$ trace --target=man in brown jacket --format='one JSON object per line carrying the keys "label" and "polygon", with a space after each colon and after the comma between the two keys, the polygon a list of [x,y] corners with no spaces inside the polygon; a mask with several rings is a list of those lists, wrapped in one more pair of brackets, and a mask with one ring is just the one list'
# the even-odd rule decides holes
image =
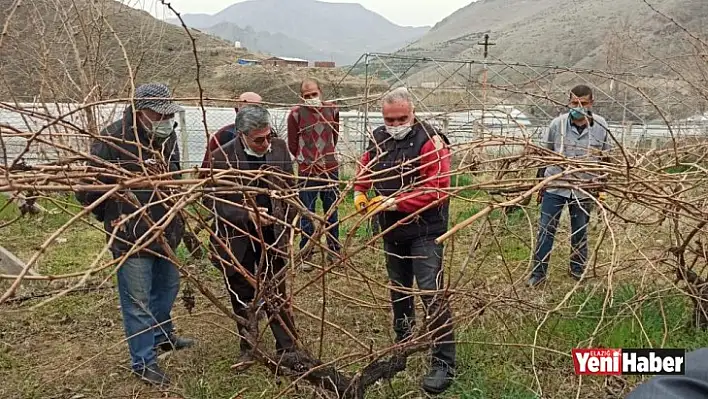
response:
{"label": "man in brown jacket", "polygon": [[[204,203],[214,214],[213,230],[214,234],[211,238],[211,255],[213,264],[224,274],[234,313],[244,318],[249,318],[248,307],[258,306],[258,299],[265,299],[264,307],[271,320],[270,326],[276,340],[276,347],[278,355],[294,349],[295,329],[286,299],[285,272],[289,239],[297,209],[281,198],[294,192],[294,179],[292,163],[286,144],[282,139],[272,137],[269,112],[264,108],[255,104],[240,110],[235,121],[236,137],[221,150],[213,152],[211,161],[214,171],[214,182],[213,193],[206,192]],[[252,344],[245,335],[254,336],[256,332],[249,329],[248,325],[237,323],[241,339],[241,355],[236,368],[244,369],[253,363]],[[248,324],[257,325],[253,319]],[[281,175],[293,176],[292,180]]]}

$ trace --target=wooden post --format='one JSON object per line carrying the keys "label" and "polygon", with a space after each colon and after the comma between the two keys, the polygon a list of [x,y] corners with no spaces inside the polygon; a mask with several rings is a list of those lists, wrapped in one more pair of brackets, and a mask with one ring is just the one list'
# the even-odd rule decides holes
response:
{"label": "wooden post", "polygon": [[[15,256],[13,253],[1,246],[0,247],[0,273],[4,274],[13,275],[19,275],[24,268],[25,267],[25,263]],[[33,276],[38,275],[31,268],[26,274]]]}

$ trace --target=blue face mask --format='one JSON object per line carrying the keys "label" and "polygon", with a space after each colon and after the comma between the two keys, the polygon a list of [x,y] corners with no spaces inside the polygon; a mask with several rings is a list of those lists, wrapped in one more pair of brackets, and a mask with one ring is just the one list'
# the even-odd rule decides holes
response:
{"label": "blue face mask", "polygon": [[584,107],[580,106],[582,107],[578,107],[572,108],[570,110],[570,117],[575,120],[583,119],[587,114],[588,116],[588,110]]}

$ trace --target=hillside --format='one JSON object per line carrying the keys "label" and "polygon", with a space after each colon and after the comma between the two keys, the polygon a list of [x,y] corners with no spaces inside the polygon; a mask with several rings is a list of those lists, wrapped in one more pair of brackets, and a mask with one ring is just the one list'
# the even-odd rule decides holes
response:
{"label": "hillside", "polygon": [[[152,81],[166,82],[178,97],[197,97],[199,93],[197,85],[197,66],[191,40],[183,28],[155,19],[146,12],[137,10],[112,0],[34,0],[31,7],[19,6],[9,20],[8,30],[0,46],[0,100],[24,102],[89,102],[129,96],[131,74],[136,84]],[[341,69],[328,70],[240,66],[235,62],[239,57],[261,59],[263,55],[234,48],[232,44],[210,35],[190,30],[195,39],[200,68],[199,79],[205,96],[216,98],[232,98],[242,92],[251,90],[261,92],[267,101],[296,102],[298,97],[293,90],[305,76],[314,76],[322,79],[324,87],[335,95],[356,95],[362,90],[363,80],[356,77],[345,77]],[[14,0],[0,0],[0,9],[11,11]]]}
{"label": "hillside", "polygon": [[[4,84],[0,86],[1,98],[31,101],[38,96],[57,101],[81,101],[121,96],[129,92],[131,73],[137,84],[155,80],[170,84],[177,95],[194,95],[196,91],[196,64],[190,39],[184,29],[159,21],[143,11],[136,10],[111,0],[33,0],[32,5],[19,6],[9,20],[8,31],[0,48],[0,73]],[[208,86],[216,68],[231,62],[240,56],[258,57],[236,49],[229,43],[214,37],[193,31],[201,67],[201,77]],[[0,0],[0,9],[11,11],[14,0]]]}
{"label": "hillside", "polygon": [[[237,65],[229,65],[218,68],[216,79],[222,83],[221,89],[231,93],[239,93],[245,91],[255,91],[261,94],[265,101],[282,105],[298,103],[300,82],[306,76],[316,77],[321,83],[324,94],[327,99],[339,99],[363,95],[366,82],[362,77],[347,75],[345,70],[338,68],[285,68],[265,66],[254,66],[244,67]],[[382,82],[375,79],[369,82],[370,92],[375,93],[382,92],[389,87]],[[347,105],[360,104],[360,101],[338,101],[341,106],[348,109]]]}
{"label": "hillside", "polygon": [[[353,63],[366,51],[393,51],[420,37],[427,31],[429,27],[401,27],[358,4],[346,3],[329,3],[313,0],[251,0],[232,5],[211,17],[205,14],[186,14],[182,16],[187,26],[217,33],[212,27],[222,23],[231,23],[243,29],[250,27],[256,32],[280,33],[294,40],[307,44],[318,51],[325,60],[333,59],[340,65]],[[280,56],[304,57],[309,53],[305,50],[295,48]],[[227,40],[246,40],[229,36]],[[267,51],[263,48],[254,48],[255,51]],[[168,21],[174,23],[179,23],[174,19]]]}
{"label": "hillside", "polygon": [[[457,11],[441,21],[416,42],[399,50],[394,57],[380,57],[370,62],[369,73],[394,83],[401,79],[411,86],[426,87],[430,90],[438,86],[472,93],[465,107],[479,108],[501,103],[514,104],[532,116],[537,115],[543,119],[559,111],[556,101],[565,102],[568,87],[582,82],[596,86],[596,110],[611,118],[641,121],[671,117],[680,118],[702,113],[707,105],[705,85],[708,68],[704,56],[708,48],[708,0],[647,0],[655,8],[672,18],[702,40],[695,40],[674,23],[654,11],[642,0],[594,0],[568,3],[562,0],[479,0]],[[489,47],[487,78],[487,90],[484,91],[483,47],[479,44],[488,33],[493,46]],[[363,64],[355,69],[357,73],[365,73]],[[620,79],[610,79],[608,73],[615,76],[622,74]],[[455,60],[473,61],[467,65]],[[602,72],[588,73],[588,69]]]}
{"label": "hillside", "polygon": [[233,23],[223,22],[205,29],[204,31],[224,39],[232,43],[236,41],[240,42],[242,46],[250,50],[266,54],[277,55],[292,54],[300,58],[311,60],[330,60],[330,55],[318,50],[306,43],[280,33],[273,33],[262,31],[256,31],[250,26],[243,29]]}
{"label": "hillside", "polygon": [[[490,48],[490,58],[513,62],[547,65],[624,70],[631,69],[653,56],[664,57],[691,50],[681,44],[686,38],[674,24],[655,13],[641,0],[598,0],[568,3],[562,0],[479,0],[461,9],[441,21],[416,42],[404,48],[407,55],[449,58],[481,59],[482,48],[477,44],[487,32],[496,45]],[[651,4],[695,32],[705,33],[708,22],[708,2],[704,0],[649,0]],[[661,69],[655,65],[655,71]]]}

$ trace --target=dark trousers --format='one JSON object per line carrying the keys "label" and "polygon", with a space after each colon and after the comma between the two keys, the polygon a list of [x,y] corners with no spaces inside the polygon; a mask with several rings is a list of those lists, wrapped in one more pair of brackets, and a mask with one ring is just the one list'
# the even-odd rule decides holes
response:
{"label": "dark trousers", "polygon": [[393,324],[397,342],[403,341],[410,336],[412,328],[415,323],[415,310],[414,297],[408,293],[399,291],[395,287],[412,288],[414,277],[420,290],[429,292],[421,295],[426,314],[426,323],[429,331],[437,330],[433,337],[433,342],[432,356],[435,360],[443,362],[451,368],[455,368],[456,352],[451,311],[443,292],[436,292],[443,289],[443,273],[442,266],[443,246],[434,242],[435,237],[422,237],[406,242],[392,242],[384,240],[384,248],[386,252],[387,268],[392,287],[391,294],[393,313]]}
{"label": "dark trousers", "polygon": [[550,255],[553,247],[555,235],[563,209],[566,203],[569,209],[572,234],[571,235],[571,245],[570,268],[574,273],[582,273],[587,259],[588,247],[587,229],[589,224],[592,207],[592,200],[588,199],[579,200],[545,192],[542,199],[541,208],[541,215],[539,223],[539,230],[534,258],[534,265],[533,274],[539,276],[546,276]]}
{"label": "dark trousers", "polygon": [[[329,183],[324,181],[308,180],[301,183],[299,194],[299,198],[308,211],[314,214],[316,210],[316,204],[318,197],[321,199],[325,214],[332,208],[337,201],[339,196],[339,189],[337,186],[333,187],[326,187]],[[339,236],[338,213],[336,207],[326,221],[326,226],[328,234],[326,233],[328,248],[338,254],[340,250]],[[300,242],[300,249],[304,248],[313,234],[315,229],[312,220],[306,215],[302,215],[300,221],[300,226],[303,232]],[[326,175],[322,176],[311,176],[320,179],[329,179],[333,181],[338,181],[338,171],[333,171]]]}
{"label": "dark trousers", "polygon": [[[286,351],[294,348],[295,326],[286,303],[286,291],[285,274],[281,275],[278,281],[274,281],[274,275],[281,271],[285,265],[284,258],[267,253],[264,266],[260,268],[262,272],[258,279],[258,283],[262,288],[264,284],[270,289],[274,289],[278,296],[270,295],[266,299],[265,307],[269,318],[271,318],[270,327],[276,341],[276,348],[278,352]],[[232,306],[236,315],[248,318],[247,306],[251,304],[255,296],[255,289],[244,277],[241,273],[237,272],[225,278]],[[261,260],[262,246],[256,239],[249,239],[249,248],[240,264],[252,275],[255,275]],[[264,238],[267,243],[271,243],[275,241],[272,229],[263,229]],[[241,351],[247,351],[253,348],[246,339],[241,338]],[[247,330],[247,326],[239,324],[238,329],[242,336]]]}

